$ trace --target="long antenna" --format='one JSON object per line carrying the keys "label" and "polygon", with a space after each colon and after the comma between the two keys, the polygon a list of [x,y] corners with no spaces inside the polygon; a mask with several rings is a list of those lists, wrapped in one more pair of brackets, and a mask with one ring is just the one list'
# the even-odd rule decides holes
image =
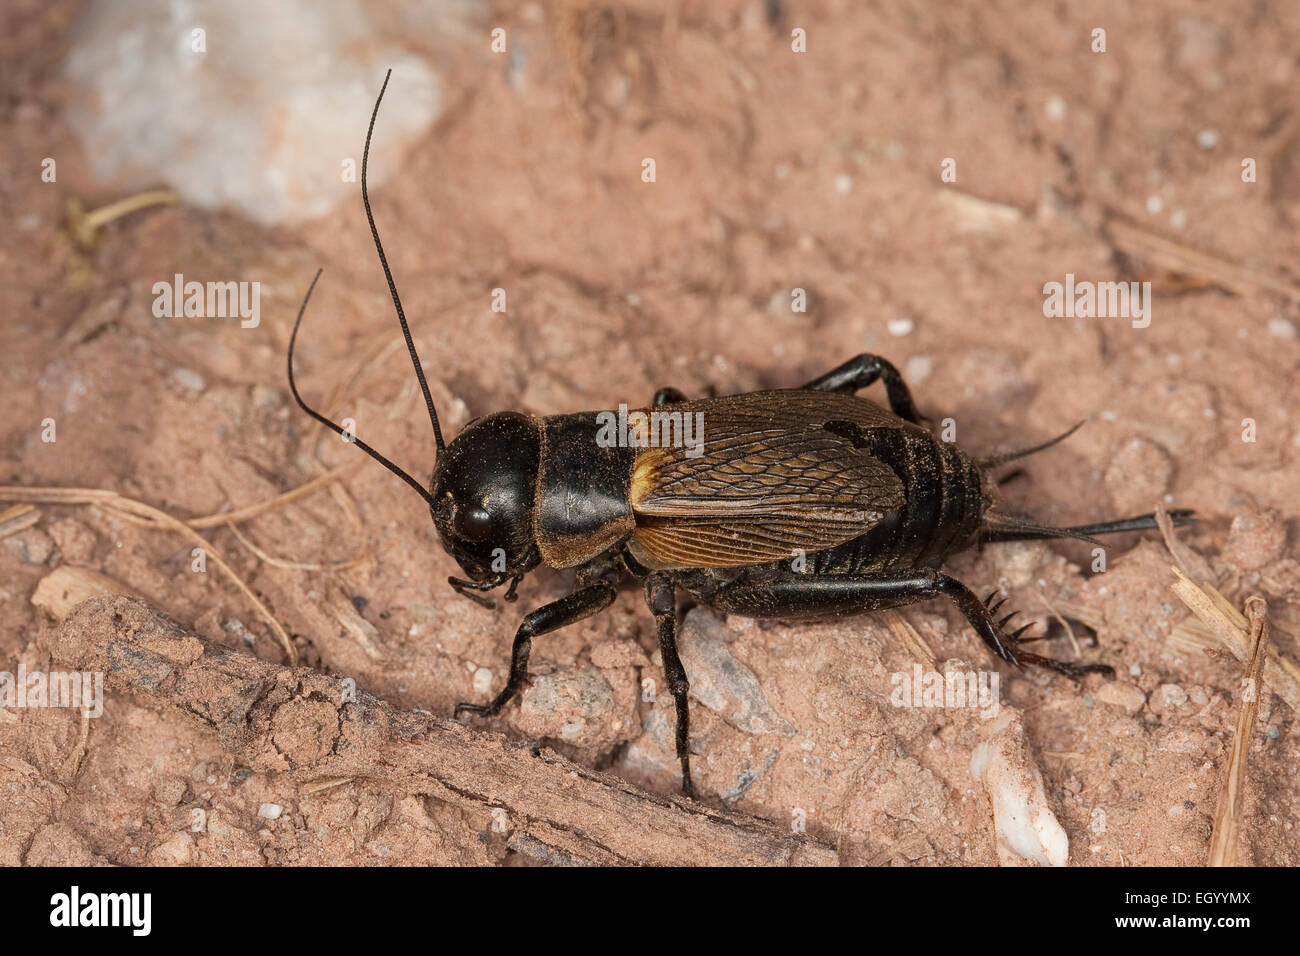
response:
{"label": "long antenna", "polygon": [[433,495],[414,478],[359,438],[351,434],[306,404],[297,390],[293,370],[293,360],[296,337],[309,300],[323,270],[318,269],[300,306],[292,332],[288,350],[287,363],[288,381],[294,398],[301,409],[314,419],[352,443],[408,484],[432,506],[434,502]]}
{"label": "long antenna", "polygon": [[371,209],[367,187],[367,171],[368,155],[376,119],[391,72],[390,68],[386,73],[385,79],[373,110],[365,142],[361,175],[361,191],[368,221],[379,259],[386,277],[395,309],[418,380],[425,399],[436,442],[437,454],[446,450],[437,414],[395,284],[378,232]]}

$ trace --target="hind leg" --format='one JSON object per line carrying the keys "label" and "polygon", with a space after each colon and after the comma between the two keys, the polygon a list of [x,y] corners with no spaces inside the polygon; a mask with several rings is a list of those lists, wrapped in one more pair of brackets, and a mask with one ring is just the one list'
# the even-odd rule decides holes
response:
{"label": "hind leg", "polygon": [[1020,637],[1029,625],[1007,635],[1003,629],[1013,615],[996,622],[993,615],[999,604],[991,608],[960,582],[937,570],[909,570],[900,572],[866,576],[837,575],[815,576],[794,573],[765,584],[735,586],[724,589],[709,603],[726,612],[758,617],[792,617],[841,616],[905,605],[938,597],[946,597],[954,602],[977,633],[997,656],[1011,663],[1043,666],[1075,679],[1089,673],[1113,673],[1113,669],[1103,664],[1075,664],[1030,653],[1019,649]]}
{"label": "hind leg", "polygon": [[801,387],[805,390],[820,390],[851,394],[867,387],[879,379],[884,381],[891,410],[897,416],[913,423],[920,424],[923,418],[917,410],[907,387],[897,369],[884,358],[865,352]]}
{"label": "hind leg", "polygon": [[658,407],[668,404],[673,404],[687,401],[686,396],[678,389],[671,387],[662,387],[655,394],[652,403],[654,407]]}

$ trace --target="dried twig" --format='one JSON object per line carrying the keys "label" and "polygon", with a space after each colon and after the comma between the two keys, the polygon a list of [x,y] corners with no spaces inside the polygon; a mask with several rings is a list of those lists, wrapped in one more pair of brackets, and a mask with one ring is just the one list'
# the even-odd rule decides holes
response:
{"label": "dried twig", "polygon": [[153,190],[136,194],[97,209],[87,212],[78,200],[69,200],[66,209],[66,217],[69,231],[78,244],[89,249],[94,243],[98,230],[109,222],[149,206],[178,204],[181,200],[178,194],[170,190]]}
{"label": "dried twig", "polygon": [[315,562],[301,562],[275,557],[265,551],[238,529],[237,525],[232,522],[227,525],[228,529],[244,547],[269,566],[287,570],[330,571],[344,570],[355,566],[365,560],[367,552],[364,546],[351,558],[342,561],[325,563]]}
{"label": "dried twig", "polygon": [[239,523],[280,507],[300,498],[308,495],[364,462],[365,458],[358,457],[354,460],[317,476],[301,485],[271,499],[231,512],[218,513],[198,518],[189,519],[185,522],[189,527],[199,530],[230,523]]}
{"label": "dried twig", "polygon": [[1216,810],[1208,866],[1236,866],[1240,824],[1240,807],[1250,745],[1258,710],[1259,695],[1262,691],[1261,679],[1268,642],[1267,608],[1262,598],[1252,597],[1245,602],[1250,624],[1250,659],[1242,680],[1242,689],[1234,737],[1224,781]]}
{"label": "dried twig", "polygon": [[37,523],[41,517],[40,512],[31,505],[16,505],[0,513],[0,539],[4,538],[21,531]]}
{"label": "dried twig", "polygon": [[1207,581],[1214,581],[1213,572],[1209,564],[1202,555],[1178,538],[1173,523],[1163,502],[1159,502],[1155,507],[1155,519],[1166,547],[1183,572],[1189,577],[1195,577]]}
{"label": "dried twig", "polygon": [[911,655],[923,664],[927,670],[933,670],[936,666],[935,656],[918,631],[900,614],[896,610],[887,609],[881,612],[882,617],[895,637],[907,648]]}
{"label": "dried twig", "polygon": [[1082,651],[1070,622],[1046,596],[1041,589],[1035,586],[1035,592],[1044,607],[1061,626],[1071,645],[1074,659],[1081,659]]}
{"label": "dried twig", "polygon": [[1116,214],[1110,214],[1104,228],[1111,243],[1124,254],[1169,271],[1202,278],[1239,295],[1249,295],[1262,290],[1300,302],[1300,286],[1262,271],[1243,266],[1185,244],[1163,237]]}
{"label": "dried twig", "polygon": [[[1212,584],[1197,585],[1176,567],[1172,569],[1179,579],[1172,587],[1174,591],[1199,620],[1199,627],[1185,621],[1174,630],[1171,640],[1186,648],[1205,650],[1221,646],[1243,663],[1251,659],[1250,623]],[[1271,646],[1266,647],[1263,674],[1264,682],[1295,711],[1300,712],[1300,665]]]}
{"label": "dried twig", "polygon": [[284,627],[265,604],[244,580],[225,560],[212,544],[178,519],[154,507],[105,489],[33,487],[23,486],[0,486],[0,499],[59,504],[85,504],[114,508],[140,518],[152,520],[161,526],[180,533],[201,548],[217,567],[246,595],[275,634],[291,663],[297,663],[297,653]]}

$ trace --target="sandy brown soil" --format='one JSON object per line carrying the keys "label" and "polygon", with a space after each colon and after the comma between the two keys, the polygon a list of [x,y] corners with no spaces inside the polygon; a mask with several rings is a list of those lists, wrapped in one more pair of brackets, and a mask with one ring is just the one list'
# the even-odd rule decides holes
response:
{"label": "sandy brown soil", "polygon": [[[1090,416],[1069,442],[1033,458],[1006,493],[1014,506],[1051,523],[1081,523],[1168,506],[1195,507],[1205,520],[1181,534],[1228,597],[1265,596],[1280,649],[1298,655],[1297,429],[1300,178],[1300,8],[1284,3],[918,5],[791,2],[775,27],[757,3],[648,3],[502,4],[494,16],[530,48],[527,83],[516,89],[485,46],[446,60],[449,111],[374,199],[377,215],[448,432],[492,409],[545,413],[644,404],[661,384],[697,394],[795,385],[867,349],[904,368],[924,412],[955,421],[961,446],[980,453],[1034,443]],[[79,164],[56,67],[78,5],[9,3],[0,18],[6,94],[0,116],[1,481],[10,484],[108,488],[186,519],[255,505],[359,456],[292,408],[284,378],[284,353],[297,302],[317,265],[325,267],[297,359],[304,390],[417,475],[431,467],[432,443],[358,201],[305,228],[274,230],[184,207],[148,210],[111,224],[91,251],[77,250],[62,227],[65,201],[112,202]],[[209,729],[137,696],[114,693],[87,732],[69,710],[0,709],[0,863],[466,864],[527,859],[490,836],[492,818],[389,783],[357,779],[324,789],[239,762]],[[999,861],[988,794],[969,769],[986,723],[970,711],[890,707],[890,676],[915,660],[878,617],[800,626],[695,615],[684,656],[702,674],[738,663],[758,678],[739,705],[724,693],[693,704],[696,780],[704,800],[786,825],[798,817],[848,863],[987,864]],[[1099,642],[1080,653],[1116,666],[1113,684],[1001,667],[1004,705],[1015,710],[1074,865],[1203,863],[1236,713],[1241,664],[1169,644],[1186,611],[1169,589],[1171,557],[1155,535],[1112,540],[1107,571],[1092,574],[1090,548],[1077,542],[1001,545],[954,560],[950,570],[980,592],[1005,586],[1012,606],[1046,621],[1051,605],[1087,609]],[[423,504],[381,467],[362,461],[336,485],[241,525],[260,558],[223,525],[203,531],[287,628],[300,662],[402,708],[441,714],[501,687],[518,614],[564,592],[566,576],[544,570],[521,585],[518,604],[490,612],[454,595]],[[218,572],[191,572],[191,542],[98,507],[41,505],[38,522],[0,540],[0,669],[48,667],[39,637],[54,625],[29,602],[40,579],[62,564],[102,571],[204,638],[278,664],[286,653],[254,606]],[[642,700],[645,678],[664,686],[650,618],[632,589],[608,613],[535,642],[532,689],[489,727],[665,795],[677,790],[667,695]],[[1289,704],[1263,695],[1242,811],[1244,863],[1300,863],[1300,730]],[[150,286],[175,272],[261,280],[263,323],[154,318]],[[1044,318],[1042,285],[1065,276],[1153,281],[1153,320]],[[988,653],[953,609],[938,601],[903,611],[937,656],[993,669]],[[39,182],[40,157],[61,156],[58,185]],[[808,313],[789,311],[790,288],[809,290]],[[809,53],[791,54],[789,31],[807,28]],[[1089,32],[1106,26],[1108,52],[1089,52]],[[494,287],[508,290],[508,313],[489,310]],[[1242,183],[1242,158],[1258,160],[1258,182]],[[657,182],[640,181],[645,156],[657,159]],[[41,442],[44,418],[57,419],[57,442]],[[946,157],[956,158],[957,182],[939,181]]]}

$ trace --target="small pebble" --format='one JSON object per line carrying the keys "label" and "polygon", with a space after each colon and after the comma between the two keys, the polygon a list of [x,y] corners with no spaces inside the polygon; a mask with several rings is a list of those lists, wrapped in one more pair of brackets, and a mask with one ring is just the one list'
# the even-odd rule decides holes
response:
{"label": "small pebble", "polygon": [[1265,509],[1256,512],[1238,515],[1233,518],[1223,550],[1224,557],[1241,570],[1251,571],[1264,568],[1278,561],[1284,553],[1287,537],[1286,523],[1276,510]]}
{"label": "small pebble", "polygon": [[279,805],[271,803],[265,803],[260,805],[258,812],[258,816],[265,819],[274,820],[279,818],[283,811],[283,807]]}
{"label": "small pebble", "polygon": [[1188,695],[1179,685],[1166,683],[1159,686],[1151,697],[1152,710],[1158,713],[1162,713],[1176,710],[1188,702]]}
{"label": "small pebble", "polygon": [[891,335],[898,337],[903,337],[909,334],[914,330],[915,324],[911,318],[903,317],[888,320],[887,324],[887,328]]}
{"label": "small pebble", "polygon": [[1117,707],[1128,713],[1135,713],[1140,710],[1146,701],[1146,695],[1136,686],[1120,681],[1111,681],[1101,685],[1096,694],[1096,700],[1105,705]]}
{"label": "small pebble", "polygon": [[933,369],[933,360],[927,355],[915,355],[908,358],[905,364],[904,377],[906,381],[919,383],[929,378]]}
{"label": "small pebble", "polygon": [[276,388],[263,384],[253,385],[252,398],[255,407],[262,408],[275,407],[282,399],[282,393]]}
{"label": "small pebble", "polygon": [[42,565],[49,558],[55,547],[54,539],[40,528],[32,527],[4,539],[6,545],[18,558],[22,563],[30,565]]}
{"label": "small pebble", "polygon": [[1220,134],[1214,129],[1210,128],[1206,128],[1199,131],[1196,136],[1196,142],[1199,148],[1206,150],[1212,149],[1220,142]]}
{"label": "small pebble", "polygon": [[193,370],[182,367],[177,367],[171,371],[171,378],[175,383],[188,390],[201,393],[206,387],[206,383],[203,377]]}
{"label": "small pebble", "polygon": [[1271,335],[1277,338],[1289,339],[1293,339],[1297,337],[1297,328],[1294,322],[1289,319],[1282,317],[1275,317],[1268,320],[1268,330]]}

